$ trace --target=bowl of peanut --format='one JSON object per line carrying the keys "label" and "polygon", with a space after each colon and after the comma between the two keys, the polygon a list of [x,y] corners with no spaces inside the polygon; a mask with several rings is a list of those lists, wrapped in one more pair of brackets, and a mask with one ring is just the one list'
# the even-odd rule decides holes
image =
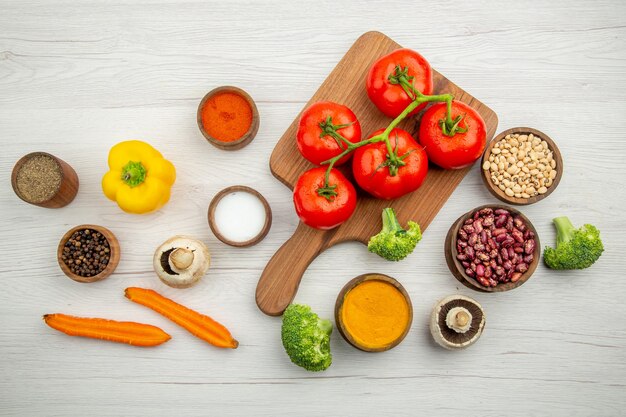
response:
{"label": "bowl of peanut", "polygon": [[496,136],[488,145],[482,157],[481,175],[484,183],[493,196],[505,202],[517,205],[526,205],[535,203],[545,198],[553,192],[559,184],[563,171],[563,163],[560,151],[552,139],[542,132],[533,128],[523,127],[517,127],[505,131]]}

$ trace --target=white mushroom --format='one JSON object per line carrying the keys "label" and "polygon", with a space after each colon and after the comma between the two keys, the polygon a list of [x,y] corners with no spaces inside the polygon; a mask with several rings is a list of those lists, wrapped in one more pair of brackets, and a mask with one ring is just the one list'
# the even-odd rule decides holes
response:
{"label": "white mushroom", "polygon": [[476,342],[481,335],[485,324],[485,315],[481,306],[478,302],[468,297],[460,295],[453,295],[445,298],[436,304],[431,315],[430,327],[431,333],[435,341],[441,346],[447,349],[458,349],[467,347]]}
{"label": "white mushroom", "polygon": [[154,268],[160,280],[169,286],[176,288],[186,288],[192,286],[205,274],[209,267],[210,263],[210,254],[206,245],[202,242],[196,239],[185,236],[174,236],[166,241],[158,247],[154,254],[153,263]]}

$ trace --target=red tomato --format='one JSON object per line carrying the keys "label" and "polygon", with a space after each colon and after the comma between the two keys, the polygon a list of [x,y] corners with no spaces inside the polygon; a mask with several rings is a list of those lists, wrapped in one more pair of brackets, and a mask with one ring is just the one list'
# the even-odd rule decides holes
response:
{"label": "red tomato", "polygon": [[328,199],[318,193],[318,189],[324,187],[326,167],[317,167],[303,173],[299,178],[294,188],[293,198],[296,212],[302,222],[314,228],[325,230],[334,228],[346,221],[354,213],[357,197],[355,188],[345,177],[341,172],[333,168],[329,176],[329,186],[335,186],[336,195]]}
{"label": "red tomato", "polygon": [[[405,165],[399,167],[396,175],[392,177],[389,167],[384,165],[387,160],[388,151],[385,142],[378,142],[355,149],[353,163],[353,173],[356,181],[360,187],[375,197],[383,199],[391,199],[400,197],[419,188],[426,177],[428,166],[428,159],[425,152],[409,133],[401,129],[395,128],[390,133],[389,137],[392,149],[394,149],[399,157],[406,155],[403,160]],[[370,137],[380,134],[383,129],[373,133]]]}
{"label": "red tomato", "polygon": [[439,123],[446,118],[446,103],[435,103],[426,111],[422,117],[419,132],[419,141],[424,147],[430,161],[445,169],[456,169],[463,168],[472,164],[482,155],[486,145],[486,125],[479,113],[471,107],[461,101],[453,101],[451,115],[453,120],[460,116],[464,116],[458,126],[468,130],[464,133],[457,132],[453,137],[445,136]]}
{"label": "red tomato", "polygon": [[[305,110],[300,119],[297,134],[297,145],[300,152],[307,160],[317,165],[340,154],[348,146],[337,135],[341,136],[350,142],[357,142],[361,140],[361,127],[354,113],[346,106],[329,101],[315,102]],[[352,156],[348,154],[335,163],[335,167],[344,163]]]}
{"label": "red tomato", "polygon": [[[372,65],[366,79],[366,87],[368,96],[381,112],[390,117],[395,118],[411,103],[413,98],[408,96],[401,84],[393,83],[390,77],[396,73],[396,66],[401,70],[408,69],[404,79],[416,89],[425,95],[431,95],[433,91],[433,81],[432,70],[426,59],[416,52],[409,49],[398,49],[379,59]],[[411,114],[415,114],[425,107],[427,102],[416,108]]]}

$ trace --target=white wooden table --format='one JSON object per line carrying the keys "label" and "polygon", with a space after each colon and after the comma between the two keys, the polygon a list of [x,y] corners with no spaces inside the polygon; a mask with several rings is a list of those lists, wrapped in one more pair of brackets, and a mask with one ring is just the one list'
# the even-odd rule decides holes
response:
{"label": "white wooden table", "polygon": [[[620,1],[482,2],[466,3],[327,1],[257,3],[251,1],[131,2],[85,1],[80,3],[0,0],[0,177],[5,179],[0,191],[0,277],[4,285],[0,294],[0,414],[10,416],[126,416],[145,415],[200,416],[357,415],[596,416],[623,415],[626,404],[626,296],[624,227],[626,128],[626,4]],[[536,226],[545,245],[555,241],[551,218],[568,214],[575,224],[593,223],[601,229],[606,251],[597,265],[586,271],[555,273],[541,265],[529,283],[507,294],[482,295],[460,286],[447,269],[442,250],[445,233],[455,217],[477,205],[495,201],[481,183],[476,165],[433,222],[415,252],[404,263],[386,263],[356,243],[339,245],[320,256],[308,269],[295,300],[309,304],[324,317],[332,317],[336,294],[348,279],[365,272],[384,272],[400,279],[412,296],[415,312],[411,333],[398,348],[382,354],[365,354],[347,345],[335,331],[332,338],[333,366],[322,374],[307,373],[290,363],[280,344],[280,319],[263,316],[254,303],[255,286],[265,263],[298,225],[289,190],[270,175],[267,158],[281,134],[354,40],[365,30],[381,30],[403,45],[418,50],[442,73],[493,108],[500,118],[499,131],[516,126],[531,126],[549,133],[561,147],[566,167],[560,187],[546,200],[523,209]],[[173,161],[179,173],[170,204],[154,215],[126,215],[104,197],[99,186],[110,146],[130,138],[148,140]],[[230,83],[244,88],[256,99],[262,119],[258,135],[251,145],[233,154],[215,149],[202,138],[195,121],[196,105],[209,88]],[[210,233],[205,216],[212,195],[232,184],[252,185],[267,197],[274,212],[274,224],[267,238],[255,248],[237,249],[222,244]],[[66,208],[50,211],[22,203],[8,184],[12,166],[23,153],[41,150],[51,152],[73,165],[82,182],[76,200]],[[56,244],[65,231],[81,222],[109,226],[124,248],[117,273],[102,282],[85,285],[66,279],[55,262]],[[65,336],[45,326],[40,315],[55,312],[145,322],[163,327],[174,339],[158,348],[146,349]],[[432,343],[426,322],[435,300],[458,291],[481,301],[487,313],[487,329],[478,344],[463,352],[446,352]],[[123,298],[123,289],[130,285],[153,288],[226,324],[242,344],[236,351],[223,351],[207,345],[153,312]],[[208,243],[214,260],[210,272],[199,285],[187,290],[169,289],[159,282],[150,265],[155,246],[175,234],[193,234]]]}

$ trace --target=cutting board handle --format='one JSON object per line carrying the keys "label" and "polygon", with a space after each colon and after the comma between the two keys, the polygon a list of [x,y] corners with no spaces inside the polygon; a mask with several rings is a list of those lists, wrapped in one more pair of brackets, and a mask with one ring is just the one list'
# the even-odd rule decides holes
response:
{"label": "cutting board handle", "polygon": [[256,291],[256,302],[260,310],[268,315],[279,316],[293,300],[297,292],[301,280],[309,264],[323,251],[338,242],[333,240],[334,231],[323,231],[314,229],[300,222],[298,227],[290,239],[285,242],[273,256],[266,266],[259,280]]}

